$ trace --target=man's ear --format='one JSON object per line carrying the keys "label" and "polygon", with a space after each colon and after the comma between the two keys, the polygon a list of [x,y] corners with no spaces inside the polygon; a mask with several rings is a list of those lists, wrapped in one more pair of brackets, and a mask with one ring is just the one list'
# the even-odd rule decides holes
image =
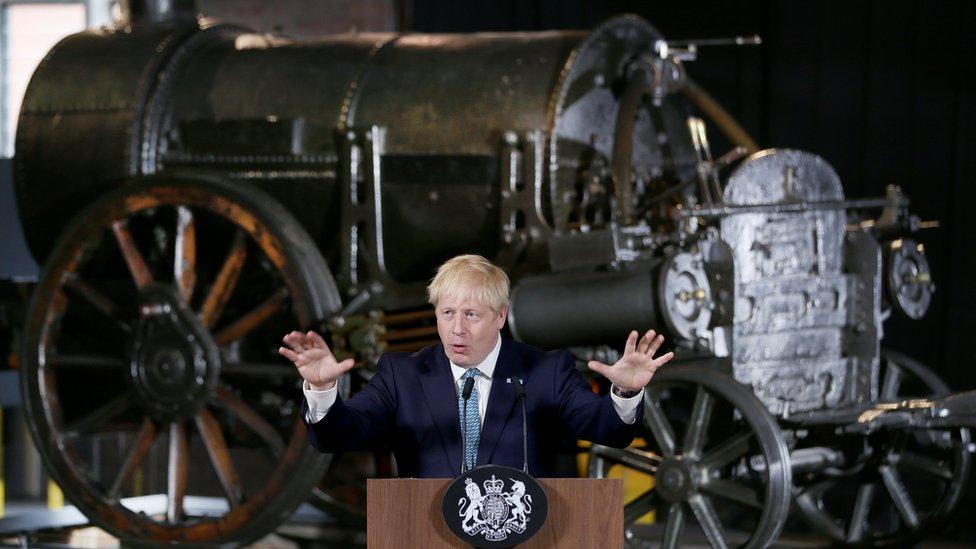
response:
{"label": "man's ear", "polygon": [[503,327],[506,320],[507,319],[508,309],[506,306],[499,311],[498,326],[499,331]]}

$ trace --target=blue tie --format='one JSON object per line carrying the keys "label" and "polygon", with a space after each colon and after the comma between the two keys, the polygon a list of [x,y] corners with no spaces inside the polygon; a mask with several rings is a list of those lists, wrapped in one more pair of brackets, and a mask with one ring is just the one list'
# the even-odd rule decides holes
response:
{"label": "blue tie", "polygon": [[459,417],[462,422],[461,427],[464,434],[464,457],[466,469],[474,468],[477,458],[477,452],[480,436],[479,395],[476,385],[466,403],[462,395],[463,387],[466,380],[474,377],[481,373],[479,369],[469,369],[464,373],[459,381],[459,397],[458,401]]}

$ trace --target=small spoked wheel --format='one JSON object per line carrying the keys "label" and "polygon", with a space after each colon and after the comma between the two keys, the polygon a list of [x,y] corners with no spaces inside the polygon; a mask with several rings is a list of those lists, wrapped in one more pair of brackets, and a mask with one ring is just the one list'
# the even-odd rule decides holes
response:
{"label": "small spoked wheel", "polygon": [[23,389],[31,429],[48,469],[68,497],[93,522],[123,539],[207,544],[248,542],[276,528],[308,495],[330,460],[309,447],[299,414],[300,382],[294,368],[275,354],[282,335],[295,328],[309,329],[341,307],[335,284],[317,248],[299,223],[271,197],[249,186],[214,179],[154,178],[125,186],[86,208],[59,240],[46,265],[31,303],[23,351]]}
{"label": "small spoked wheel", "polygon": [[[681,547],[690,542],[690,525],[696,523],[701,534],[712,547],[766,547],[778,537],[787,516],[791,491],[791,473],[788,448],[776,422],[763,405],[751,392],[724,373],[703,365],[676,365],[661,370],[647,387],[645,394],[644,423],[652,443],[645,449],[620,450],[596,446],[591,451],[591,476],[604,477],[609,466],[616,463],[654,475],[654,488],[625,505],[625,525],[628,547]],[[656,521],[664,524],[663,539],[652,542],[638,532],[635,521],[650,511],[656,511]]]}
{"label": "small spoked wheel", "polygon": [[[904,546],[941,526],[958,502],[969,475],[970,457],[968,450],[970,435],[968,428],[957,427],[951,429],[881,430],[866,436],[852,435],[845,466],[829,469],[809,479],[798,479],[797,506],[809,523],[836,542],[869,546]],[[933,371],[914,359],[892,351],[883,352],[879,396],[882,401],[896,401],[910,398],[946,396],[950,389]]]}

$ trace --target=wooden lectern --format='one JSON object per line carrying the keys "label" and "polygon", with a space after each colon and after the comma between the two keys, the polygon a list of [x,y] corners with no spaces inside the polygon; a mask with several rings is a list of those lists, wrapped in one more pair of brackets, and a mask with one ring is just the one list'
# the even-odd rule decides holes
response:
{"label": "wooden lectern", "polygon": [[[367,546],[372,549],[422,547],[427,548],[471,548],[453,534],[446,525],[442,513],[442,501],[446,490],[452,479],[369,479],[367,483]],[[622,547],[624,538],[623,511],[623,485],[621,479],[538,479],[547,493],[549,504],[549,515],[542,529],[520,548],[563,548]]]}

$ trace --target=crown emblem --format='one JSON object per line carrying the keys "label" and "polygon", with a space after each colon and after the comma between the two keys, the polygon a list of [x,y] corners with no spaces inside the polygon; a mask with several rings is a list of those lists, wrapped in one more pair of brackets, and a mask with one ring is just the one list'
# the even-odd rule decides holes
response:
{"label": "crown emblem", "polygon": [[483,484],[488,495],[496,494],[500,494],[504,487],[504,482],[496,478],[495,475],[492,475],[491,479],[485,481]]}

